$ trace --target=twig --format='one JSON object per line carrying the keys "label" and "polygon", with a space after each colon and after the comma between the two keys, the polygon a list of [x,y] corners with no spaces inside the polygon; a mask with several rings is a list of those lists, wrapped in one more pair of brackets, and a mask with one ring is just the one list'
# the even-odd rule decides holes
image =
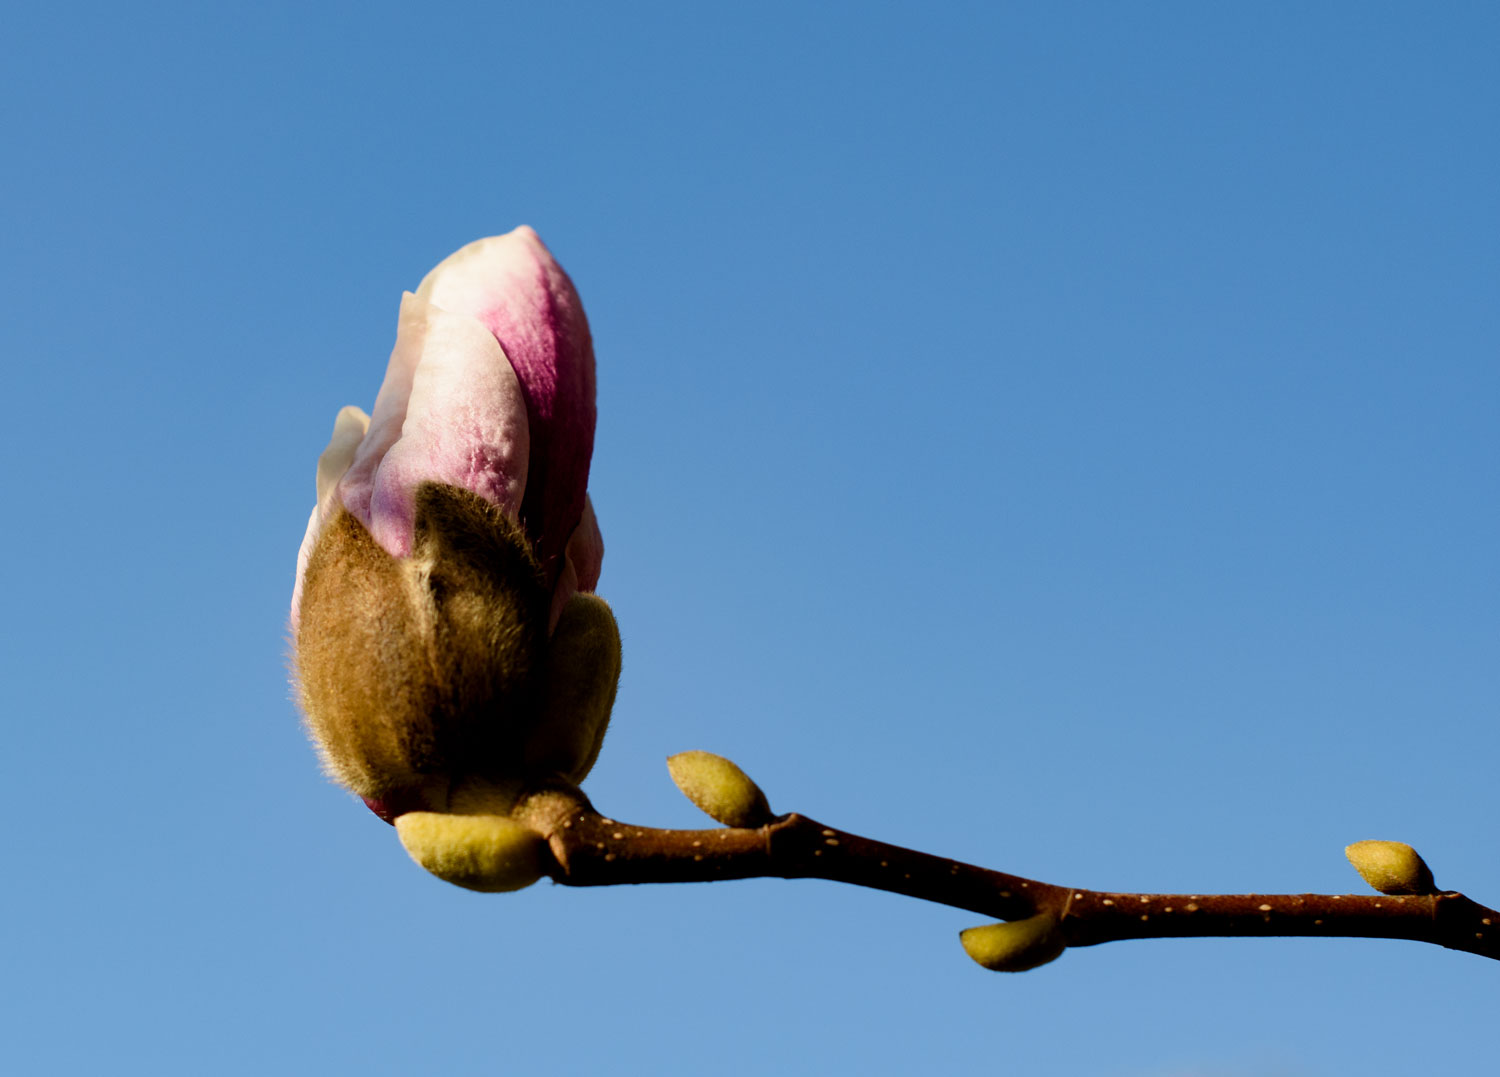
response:
{"label": "twig", "polygon": [[701,830],[669,830],[619,823],[598,814],[578,792],[557,790],[533,795],[520,811],[547,838],[553,859],[547,873],[559,884],[574,886],[713,881],[758,877],[818,878],[893,892],[1004,920],[1020,920],[1042,913],[1053,915],[1069,948],[1127,939],[1225,936],[1242,937],[1299,936],[1393,938],[1425,942],[1500,960],[1500,914],[1454,891],[1414,896],[1291,894],[1200,895],[1119,893],[1062,887],[931,855],[836,830],[794,812],[757,828],[729,827]]}

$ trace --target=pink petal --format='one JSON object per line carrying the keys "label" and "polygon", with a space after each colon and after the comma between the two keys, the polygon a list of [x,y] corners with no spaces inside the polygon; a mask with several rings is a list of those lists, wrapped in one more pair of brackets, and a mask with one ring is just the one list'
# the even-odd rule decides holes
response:
{"label": "pink petal", "polygon": [[[370,489],[368,525],[375,540],[396,557],[411,553],[415,488],[424,481],[442,482],[475,492],[514,518],[520,511],[528,477],[529,435],[525,402],[517,375],[493,336],[474,319],[438,308],[410,293],[403,300],[400,330],[392,362],[393,372],[409,350],[417,355],[399,436],[378,463]],[[355,495],[364,496],[364,486],[354,487],[359,458],[341,486],[346,506],[357,513]],[[366,445],[376,438],[378,419],[373,419]]]}
{"label": "pink petal", "polygon": [[530,448],[529,473],[519,517],[549,578],[560,572],[564,549],[583,514],[595,424],[595,372],[591,338],[580,300],[570,280],[532,229],[523,226],[508,234],[471,243],[438,265],[423,281],[416,294],[442,309],[476,318],[487,327],[499,343],[519,379],[529,420]]}
{"label": "pink petal", "polygon": [[586,497],[583,517],[567,544],[566,557],[575,567],[579,590],[592,592],[596,589],[601,570],[604,547],[602,536],[592,504],[591,498]]}
{"label": "pink petal", "polygon": [[553,592],[549,618],[549,633],[555,628],[566,604],[578,591],[594,591],[597,585],[603,556],[603,542],[590,498],[586,498],[583,518],[567,543],[562,567]]}
{"label": "pink petal", "polygon": [[426,308],[408,303],[409,294],[403,295],[398,322],[398,335],[371,416],[367,433],[357,450],[352,464],[338,485],[338,497],[345,507],[369,529],[371,525],[370,505],[373,498],[375,473],[382,459],[400,437],[415,374],[425,338]]}

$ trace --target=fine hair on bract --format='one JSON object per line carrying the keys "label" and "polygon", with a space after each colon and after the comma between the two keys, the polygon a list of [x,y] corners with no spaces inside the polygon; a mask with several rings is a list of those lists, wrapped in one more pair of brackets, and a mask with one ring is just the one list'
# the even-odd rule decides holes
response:
{"label": "fine hair on bract", "polygon": [[414,796],[424,787],[463,774],[499,778],[539,719],[546,663],[549,592],[521,526],[478,494],[449,485],[427,481],[415,491],[414,540],[410,557],[397,558],[381,547],[353,514],[342,510],[323,531],[309,556],[294,647],[294,667],[309,728],[331,777],[371,802]]}

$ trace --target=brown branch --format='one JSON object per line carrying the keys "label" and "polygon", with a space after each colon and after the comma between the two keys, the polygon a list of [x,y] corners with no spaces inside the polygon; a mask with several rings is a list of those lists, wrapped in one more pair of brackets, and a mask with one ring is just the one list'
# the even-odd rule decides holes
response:
{"label": "brown branch", "polygon": [[548,837],[553,860],[547,872],[557,883],[574,886],[713,881],[758,877],[817,878],[893,892],[1003,920],[1019,920],[1044,912],[1056,917],[1068,947],[1142,938],[1307,936],[1391,938],[1425,942],[1500,960],[1500,914],[1455,892],[1410,896],[1293,894],[1263,895],[1136,894],[1066,888],[935,856],[836,830],[797,814],[784,815],[761,827],[672,830],[623,824],[600,816],[576,790],[556,790],[532,795],[519,814]]}

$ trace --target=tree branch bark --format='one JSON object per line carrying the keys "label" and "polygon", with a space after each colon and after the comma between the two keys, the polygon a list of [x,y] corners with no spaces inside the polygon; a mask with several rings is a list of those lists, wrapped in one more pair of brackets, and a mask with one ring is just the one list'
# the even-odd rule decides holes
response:
{"label": "tree branch bark", "polygon": [[1069,888],[996,871],[840,831],[796,813],[782,816],[762,827],[673,830],[623,824],[602,816],[575,790],[553,790],[533,795],[518,813],[546,836],[553,859],[547,872],[556,883],[573,886],[720,881],[755,877],[816,878],[893,892],[1003,920],[1020,920],[1045,912],[1055,917],[1069,948],[1127,939],[1182,937],[1366,937],[1416,940],[1500,960],[1500,914],[1454,891],[1413,896],[1293,894],[1140,894]]}

